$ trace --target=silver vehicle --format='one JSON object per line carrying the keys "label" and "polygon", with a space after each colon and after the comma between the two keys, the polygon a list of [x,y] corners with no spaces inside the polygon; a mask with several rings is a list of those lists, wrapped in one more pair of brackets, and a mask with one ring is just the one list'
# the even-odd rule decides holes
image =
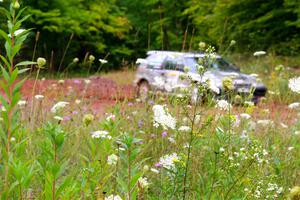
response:
{"label": "silver vehicle", "polygon": [[256,103],[259,97],[265,96],[267,89],[262,83],[258,83],[255,76],[241,73],[239,69],[233,65],[225,61],[221,56],[217,55],[215,60],[201,78],[197,72],[198,60],[204,57],[206,55],[199,53],[186,53],[167,51],[148,51],[146,59],[138,59],[137,62],[138,66],[136,76],[134,83],[138,90],[138,94],[141,98],[145,99],[150,90],[158,91],[164,91],[172,94],[181,88],[187,88],[191,85],[186,81],[181,79],[180,77],[184,72],[184,68],[189,68],[188,73],[193,80],[199,82],[209,79],[210,85],[215,89],[211,90],[218,96],[222,93],[222,80],[226,77],[230,77],[233,81],[235,92],[244,96],[249,94],[252,90],[253,94],[253,101]]}

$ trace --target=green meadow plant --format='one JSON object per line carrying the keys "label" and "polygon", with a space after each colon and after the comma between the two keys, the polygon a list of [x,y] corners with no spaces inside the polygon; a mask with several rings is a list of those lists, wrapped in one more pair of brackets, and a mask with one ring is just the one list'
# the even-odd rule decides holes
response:
{"label": "green meadow plant", "polygon": [[[2,8],[0,9],[5,13],[7,20],[8,33],[7,33],[0,29],[0,34],[5,40],[5,55],[0,55],[1,61],[0,65],[1,69],[1,74],[3,78],[0,85],[2,90],[4,91],[4,95],[0,96],[2,106],[1,113],[2,120],[1,127],[1,143],[2,141],[1,150],[1,180],[0,187],[2,199],[7,199],[14,196],[18,193],[20,198],[25,198],[23,195],[24,191],[28,188],[28,184],[32,175],[32,168],[29,163],[16,156],[17,156],[16,152],[20,146],[19,143],[24,142],[25,138],[19,138],[18,136],[20,131],[19,116],[17,105],[21,97],[20,91],[19,91],[25,79],[21,80],[18,79],[18,75],[26,72],[29,68],[22,68],[22,67],[37,63],[28,61],[16,62],[15,58],[19,52],[30,31],[28,30],[22,29],[22,24],[29,16],[22,17],[23,9],[19,10],[20,6],[19,1],[15,0],[10,3],[9,10]],[[20,140],[15,140],[16,137]],[[16,143],[12,143],[13,140]]]}
{"label": "green meadow plant", "polygon": [[76,182],[74,182],[72,178],[66,175],[62,176],[66,173],[68,168],[69,162],[68,158],[64,157],[63,148],[66,138],[66,133],[64,132],[59,124],[47,123],[41,131],[41,133],[45,139],[40,145],[40,155],[38,159],[38,165],[40,177],[40,182],[42,186],[43,190],[41,194],[40,198],[45,199],[50,199],[52,200],[64,198],[67,196],[74,198],[76,193],[78,194],[79,189],[78,188]]}

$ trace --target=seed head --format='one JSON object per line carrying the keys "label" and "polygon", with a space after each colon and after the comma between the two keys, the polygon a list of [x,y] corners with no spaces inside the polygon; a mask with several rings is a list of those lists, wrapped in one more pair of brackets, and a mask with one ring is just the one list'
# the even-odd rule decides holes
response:
{"label": "seed head", "polygon": [[43,68],[43,67],[46,63],[46,59],[41,57],[40,56],[37,60],[37,67],[39,68]]}
{"label": "seed head", "polygon": [[229,77],[225,77],[222,81],[222,87],[223,87],[225,91],[230,91],[234,89],[234,87],[232,79]]}

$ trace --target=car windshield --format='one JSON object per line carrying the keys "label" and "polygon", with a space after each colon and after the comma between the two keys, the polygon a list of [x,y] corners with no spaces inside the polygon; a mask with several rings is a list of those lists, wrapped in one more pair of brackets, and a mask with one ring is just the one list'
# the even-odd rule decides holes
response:
{"label": "car windshield", "polygon": [[[221,58],[217,58],[215,62],[212,63],[210,67],[213,69],[217,70],[226,71],[231,71],[236,72],[240,70],[234,66],[223,59]],[[185,57],[185,65],[189,67],[190,68],[190,72],[197,73],[197,67],[198,63],[196,58],[192,57]]]}
{"label": "car windshield", "polygon": [[222,71],[231,71],[235,72],[239,71],[239,69],[233,65],[229,63],[225,60],[221,58],[217,58],[215,62],[212,64],[213,68],[218,69]]}

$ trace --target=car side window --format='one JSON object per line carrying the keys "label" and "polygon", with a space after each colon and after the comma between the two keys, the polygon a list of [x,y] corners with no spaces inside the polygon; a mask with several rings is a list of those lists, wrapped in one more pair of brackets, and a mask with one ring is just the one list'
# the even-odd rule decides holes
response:
{"label": "car side window", "polygon": [[166,59],[163,64],[163,69],[170,70],[182,71],[184,70],[184,66],[183,62],[180,62],[180,60],[172,59]]}
{"label": "car side window", "polygon": [[161,55],[157,54],[153,54],[147,57],[147,59],[148,65],[147,63],[147,68],[154,69],[161,69],[162,65],[162,64],[164,61],[165,57]]}

